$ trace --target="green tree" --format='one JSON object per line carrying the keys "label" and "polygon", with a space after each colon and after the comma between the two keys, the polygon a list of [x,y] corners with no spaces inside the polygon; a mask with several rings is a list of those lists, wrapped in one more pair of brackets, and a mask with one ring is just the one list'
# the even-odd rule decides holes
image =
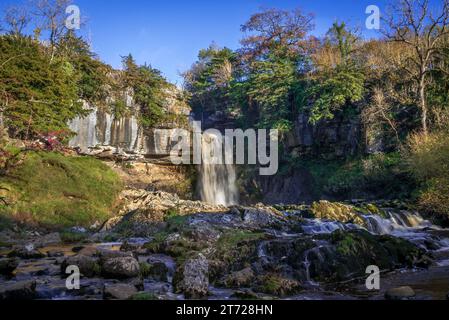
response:
{"label": "green tree", "polygon": [[258,104],[259,117],[257,125],[264,128],[274,128],[285,131],[291,130],[292,124],[291,120],[292,106],[292,99],[293,89],[297,82],[297,75],[294,63],[286,58],[280,58],[273,55],[268,60],[254,62],[251,73],[249,77],[249,88],[247,92],[249,98],[253,101]]}
{"label": "green tree", "polygon": [[237,61],[237,57],[234,51],[227,48],[220,48],[215,45],[211,45],[206,49],[202,49],[199,53],[197,62],[193,65],[191,69],[184,74],[185,84],[185,88],[190,94],[190,102],[195,113],[200,114],[207,112],[226,111],[230,103],[228,94],[233,80]]}
{"label": "green tree", "polygon": [[169,88],[168,82],[164,79],[159,70],[154,69],[150,66],[144,65],[138,68],[139,77],[134,86],[134,96],[135,100],[140,106],[140,113],[141,123],[146,127],[154,127],[155,125],[163,123],[166,119],[166,112],[164,108]]}
{"label": "green tree", "polygon": [[61,130],[67,130],[67,122],[74,117],[83,113],[82,105],[78,101],[76,73],[72,65],[62,60],[56,60],[50,67],[46,54],[41,45],[30,37],[3,35],[0,39],[0,96],[5,126],[9,128],[10,134],[17,137],[28,139],[45,132]]}
{"label": "green tree", "polygon": [[356,63],[353,54],[358,38],[348,29],[344,23],[335,23],[329,31],[321,49],[325,54],[326,60],[320,60],[321,65],[317,65],[317,69],[311,86],[308,90],[308,94],[313,102],[310,111],[310,122],[315,123],[323,119],[332,119],[336,111],[340,110],[344,107],[355,103],[363,99],[364,95],[364,89],[365,77],[361,67]]}
{"label": "green tree", "polygon": [[97,105],[105,105],[108,93],[105,87],[111,82],[107,75],[113,70],[110,67],[101,62],[95,54],[91,51],[88,43],[81,37],[75,35],[73,31],[69,30],[61,39],[58,45],[57,55],[72,65],[77,75],[77,80],[78,96],[82,99]]}

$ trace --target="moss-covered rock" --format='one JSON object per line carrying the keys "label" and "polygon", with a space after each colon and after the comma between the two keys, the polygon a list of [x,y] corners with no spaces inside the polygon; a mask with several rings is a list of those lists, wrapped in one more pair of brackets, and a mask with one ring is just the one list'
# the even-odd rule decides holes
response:
{"label": "moss-covered rock", "polygon": [[295,280],[282,277],[276,274],[268,274],[266,275],[258,276],[256,290],[263,293],[270,294],[277,296],[283,296],[292,295],[301,291],[301,286],[299,282]]}
{"label": "moss-covered rock", "polygon": [[355,223],[363,226],[365,223],[363,219],[353,206],[335,202],[324,201],[314,202],[311,207],[311,210],[315,217],[321,219],[325,219],[339,221],[343,223]]}
{"label": "moss-covered rock", "polygon": [[67,276],[66,271],[67,267],[73,265],[78,267],[82,275],[88,277],[93,277],[101,275],[101,267],[100,263],[99,258],[82,255],[79,254],[75,256],[66,258],[61,265],[61,273],[63,276]]}
{"label": "moss-covered rock", "polygon": [[185,261],[177,270],[174,277],[173,282],[176,292],[183,292],[188,299],[196,299],[204,297],[208,295],[209,291],[209,265],[205,255],[199,254]]}
{"label": "moss-covered rock", "polygon": [[312,277],[321,281],[341,281],[350,279],[365,275],[366,268],[370,265],[376,265],[382,270],[393,270],[400,267],[425,266],[430,262],[425,255],[424,251],[413,244],[405,240],[388,236],[376,236],[362,230],[348,232],[338,231],[334,232],[330,238],[331,246],[326,249],[321,251],[319,255],[309,257],[311,261],[310,271]]}

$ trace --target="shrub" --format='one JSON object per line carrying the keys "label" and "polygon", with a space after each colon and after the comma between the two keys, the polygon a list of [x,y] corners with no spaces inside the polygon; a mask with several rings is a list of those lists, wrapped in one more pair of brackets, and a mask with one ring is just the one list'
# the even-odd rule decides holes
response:
{"label": "shrub", "polygon": [[449,221],[449,134],[446,132],[437,132],[426,135],[422,134],[414,134],[409,137],[407,145],[404,151],[404,156],[406,157],[408,166],[410,171],[420,184],[418,191],[418,206],[423,210],[439,218]]}
{"label": "shrub", "polygon": [[409,196],[414,187],[414,183],[407,173],[407,169],[403,162],[400,153],[378,153],[362,158],[349,159],[345,161],[307,161],[303,162],[303,167],[309,170],[314,180],[313,189],[315,198],[319,199],[325,196],[342,200],[357,198],[403,198]]}
{"label": "shrub", "polygon": [[414,134],[409,137],[406,150],[405,151],[405,156],[407,159],[407,163],[415,177],[421,181],[426,181],[433,178],[440,178],[444,177],[449,178],[449,134],[444,132],[439,132],[426,135],[422,134]]}

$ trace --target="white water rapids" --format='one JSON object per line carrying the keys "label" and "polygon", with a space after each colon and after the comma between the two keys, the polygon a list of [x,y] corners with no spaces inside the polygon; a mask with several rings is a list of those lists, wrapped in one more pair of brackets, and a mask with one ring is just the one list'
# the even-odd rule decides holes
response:
{"label": "white water rapids", "polygon": [[[434,225],[429,221],[424,219],[419,213],[402,211],[400,212],[386,212],[387,216],[382,218],[380,215],[368,215],[362,216],[366,224],[366,228],[353,224],[344,224],[339,222],[316,219],[306,219],[308,220],[303,229],[306,234],[328,234],[338,230],[365,229],[373,234],[380,235],[389,235],[405,239],[425,249],[430,242],[436,249],[437,254],[442,254],[449,251],[449,239],[440,237],[433,235],[432,231],[438,231],[443,229]],[[449,265],[449,260],[439,261],[439,264]],[[448,255],[444,254],[445,258]]]}

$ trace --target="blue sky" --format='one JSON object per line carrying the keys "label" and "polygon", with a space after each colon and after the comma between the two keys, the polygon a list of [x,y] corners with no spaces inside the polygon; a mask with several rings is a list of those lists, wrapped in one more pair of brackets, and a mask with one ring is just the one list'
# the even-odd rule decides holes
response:
{"label": "blue sky", "polygon": [[[373,4],[378,5],[381,9],[385,7],[386,0],[271,0],[230,0],[224,1],[208,0],[183,0],[76,0],[73,2],[79,6],[83,17],[88,20],[83,32],[91,41],[93,49],[103,61],[116,68],[120,68],[120,56],[132,53],[138,63],[146,62],[161,70],[168,80],[178,84],[182,81],[178,73],[187,70],[196,59],[199,49],[207,47],[213,40],[219,45],[235,49],[239,47],[239,41],[242,37],[240,27],[250,16],[261,8],[273,8],[292,9],[298,7],[304,11],[314,13],[316,27],[314,35],[323,35],[336,19],[348,21],[352,25],[364,26],[366,17],[365,10],[367,6]],[[2,0],[0,7],[2,11],[9,5],[13,5],[24,1]],[[372,31],[365,31],[365,37],[377,36]]]}

